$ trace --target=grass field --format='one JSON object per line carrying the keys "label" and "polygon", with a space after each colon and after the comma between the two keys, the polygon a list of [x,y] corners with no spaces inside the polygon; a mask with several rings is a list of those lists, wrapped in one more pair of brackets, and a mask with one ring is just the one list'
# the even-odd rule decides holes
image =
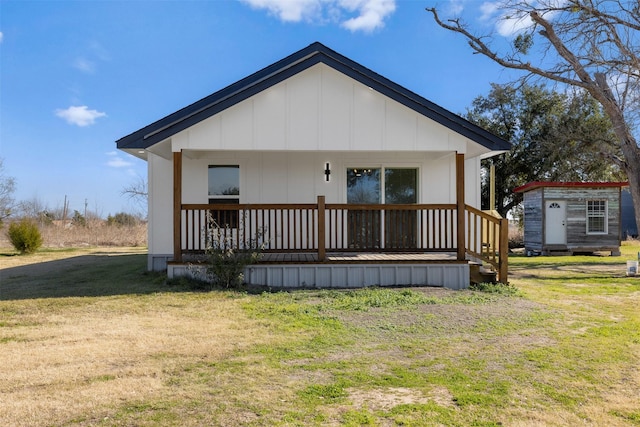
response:
{"label": "grass field", "polygon": [[30,256],[16,256],[10,250],[0,251],[0,426],[177,426],[234,425],[461,426],[534,426],[545,425],[640,426],[640,277],[625,277],[625,260],[636,259],[640,245],[624,245],[622,257],[511,257],[510,266],[511,288],[496,288],[498,292],[452,291],[440,288],[383,289],[373,288],[354,291],[303,291],[263,294],[222,291],[202,293],[166,284],[163,275],[145,273],[146,253],[140,248],[47,249]]}

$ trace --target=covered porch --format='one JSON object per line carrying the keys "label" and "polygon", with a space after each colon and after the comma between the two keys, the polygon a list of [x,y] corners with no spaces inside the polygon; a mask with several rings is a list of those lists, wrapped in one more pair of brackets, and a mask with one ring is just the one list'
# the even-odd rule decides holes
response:
{"label": "covered porch", "polygon": [[292,204],[182,204],[181,152],[174,152],[173,260],[168,264],[168,276],[187,274],[187,265],[199,259],[211,242],[210,230],[214,229],[216,237],[236,248],[247,248],[252,244],[260,245],[263,255],[259,263],[247,268],[245,278],[249,284],[277,287],[353,287],[375,285],[437,285],[458,288],[469,286],[469,263],[489,265],[496,271],[499,282],[507,282],[508,222],[464,203],[464,155],[456,154],[456,203],[440,204],[373,204],[327,203],[324,195],[317,196],[316,203]]}

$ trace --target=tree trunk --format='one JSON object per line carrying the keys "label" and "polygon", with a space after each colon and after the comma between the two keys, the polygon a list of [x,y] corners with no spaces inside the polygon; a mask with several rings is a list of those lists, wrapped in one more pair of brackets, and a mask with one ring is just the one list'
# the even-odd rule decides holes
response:
{"label": "tree trunk", "polygon": [[613,96],[605,75],[600,73],[595,73],[595,80],[596,85],[588,90],[593,97],[601,103],[606,113],[611,120],[614,131],[620,142],[621,149],[624,156],[624,161],[622,165],[626,173],[635,213],[636,226],[640,227],[640,149],[624,117],[623,112]]}
{"label": "tree trunk", "polygon": [[628,181],[634,207],[636,224],[639,232],[640,230],[640,171],[637,167],[634,172],[629,172]]}

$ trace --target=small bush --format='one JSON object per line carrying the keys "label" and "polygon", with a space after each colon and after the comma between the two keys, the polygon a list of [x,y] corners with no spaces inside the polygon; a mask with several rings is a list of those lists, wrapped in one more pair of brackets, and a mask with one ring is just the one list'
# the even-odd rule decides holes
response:
{"label": "small bush", "polygon": [[22,254],[29,254],[34,252],[42,246],[43,241],[42,236],[36,224],[30,220],[24,219],[20,221],[12,223],[9,227],[8,232],[8,236],[10,241],[16,250],[17,250]]}
{"label": "small bush", "polygon": [[192,269],[192,275],[198,279],[207,281],[214,286],[230,289],[240,289],[244,283],[244,277],[243,273],[246,266],[258,262],[262,255],[262,251],[265,246],[264,238],[265,230],[261,229],[256,232],[255,238],[245,238],[242,229],[238,230],[232,229],[229,225],[219,226],[214,219],[210,218],[204,230],[207,241],[207,248],[205,252],[207,257],[206,272],[204,277],[196,271],[198,269]]}
{"label": "small bush", "polygon": [[134,226],[138,225],[139,221],[134,215],[122,212],[116,214],[113,216],[109,215],[107,218],[107,222],[109,225],[126,226]]}
{"label": "small bush", "polygon": [[76,226],[86,227],[87,225],[87,221],[85,217],[78,211],[74,209],[74,214],[72,220],[72,224]]}

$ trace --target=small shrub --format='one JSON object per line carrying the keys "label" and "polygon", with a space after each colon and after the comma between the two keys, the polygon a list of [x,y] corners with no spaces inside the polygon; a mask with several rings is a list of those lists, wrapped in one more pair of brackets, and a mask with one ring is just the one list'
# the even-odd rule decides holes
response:
{"label": "small shrub", "polygon": [[48,226],[52,225],[55,219],[55,215],[51,213],[46,210],[45,210],[38,213],[38,218],[39,222],[43,225]]}
{"label": "small shrub", "polygon": [[20,221],[12,223],[9,227],[8,232],[8,236],[11,243],[14,247],[17,250],[22,254],[29,254],[34,252],[42,246],[43,241],[42,236],[36,224],[30,220],[24,219]]}
{"label": "small shrub", "polygon": [[206,253],[207,257],[206,280],[218,287],[238,289],[244,284],[244,267],[257,262],[261,257],[265,244],[263,240],[265,234],[264,230],[259,230],[254,238],[248,238],[242,235],[242,228],[236,229],[228,225],[220,226],[212,218],[205,230],[205,236],[207,243]]}
{"label": "small shrub", "polygon": [[121,212],[116,214],[113,216],[109,215],[107,218],[107,225],[128,226],[134,226],[138,225],[139,221],[134,215],[127,213]]}
{"label": "small shrub", "polygon": [[72,220],[72,224],[76,226],[80,226],[85,227],[87,226],[87,221],[85,217],[78,211],[74,209],[74,214]]}

